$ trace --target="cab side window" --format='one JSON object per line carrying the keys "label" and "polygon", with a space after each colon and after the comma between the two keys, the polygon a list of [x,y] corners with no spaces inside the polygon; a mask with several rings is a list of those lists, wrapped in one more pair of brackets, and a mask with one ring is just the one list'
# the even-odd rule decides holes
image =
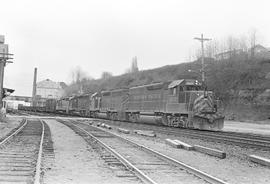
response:
{"label": "cab side window", "polygon": [[179,91],[181,92],[185,91],[184,90],[183,86],[179,86]]}
{"label": "cab side window", "polygon": [[179,86],[179,97],[178,102],[181,103],[185,103],[185,92],[184,91],[186,90],[184,86]]}
{"label": "cab side window", "polygon": [[176,93],[176,88],[173,88],[173,94],[175,97]]}
{"label": "cab side window", "polygon": [[175,96],[176,94],[176,87],[172,88],[170,90],[170,95],[171,95]]}

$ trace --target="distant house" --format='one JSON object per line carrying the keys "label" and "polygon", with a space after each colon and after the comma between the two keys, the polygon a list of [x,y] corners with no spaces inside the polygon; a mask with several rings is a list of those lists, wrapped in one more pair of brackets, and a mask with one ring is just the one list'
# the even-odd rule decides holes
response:
{"label": "distant house", "polygon": [[55,82],[49,79],[47,79],[42,81],[41,81],[37,83],[36,93],[36,97],[40,98],[44,98],[48,99],[49,98],[53,99],[57,99],[61,98],[64,92],[64,87],[65,89],[66,85],[64,82]]}
{"label": "distant house", "polygon": [[219,53],[220,54],[215,55],[215,59],[218,60],[227,60],[233,58],[239,60],[245,60],[249,58],[267,59],[270,59],[270,48],[265,47],[259,44],[258,44],[253,47],[249,49],[247,50],[249,51],[245,51],[242,49],[236,49],[223,52]]}
{"label": "distant house", "polygon": [[251,57],[253,57],[261,59],[270,59],[270,48],[267,48],[259,44],[258,44],[253,47],[249,49],[248,53],[249,57],[253,58]]}

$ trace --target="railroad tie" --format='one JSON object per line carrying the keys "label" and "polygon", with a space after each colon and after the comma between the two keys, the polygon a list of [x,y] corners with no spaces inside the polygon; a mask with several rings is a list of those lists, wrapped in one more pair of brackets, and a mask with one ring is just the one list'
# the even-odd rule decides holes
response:
{"label": "railroad tie", "polygon": [[254,155],[249,155],[249,158],[251,161],[256,163],[259,164],[266,166],[270,166],[270,159],[269,159],[262,157]]}
{"label": "railroad tie", "polygon": [[210,148],[198,145],[194,145],[194,147],[195,151],[196,151],[207,154],[213,156],[223,159],[226,158],[226,153],[222,151],[215,149]]}

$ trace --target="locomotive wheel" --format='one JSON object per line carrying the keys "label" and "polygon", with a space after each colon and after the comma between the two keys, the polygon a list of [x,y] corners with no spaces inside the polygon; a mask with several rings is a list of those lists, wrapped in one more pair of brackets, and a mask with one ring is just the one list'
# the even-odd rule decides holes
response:
{"label": "locomotive wheel", "polygon": [[180,125],[180,119],[178,117],[174,117],[173,123],[173,127],[178,128],[176,127],[180,127],[181,123]]}
{"label": "locomotive wheel", "polygon": [[183,128],[189,128],[189,126],[188,119],[186,117],[182,116],[180,118],[180,124],[181,124]]}
{"label": "locomotive wheel", "polygon": [[173,123],[173,117],[172,116],[168,116],[168,122],[167,126],[171,127]]}
{"label": "locomotive wheel", "polygon": [[112,115],[112,119],[115,121],[118,120],[117,115],[117,113],[113,113]]}
{"label": "locomotive wheel", "polygon": [[168,126],[172,127],[176,127],[177,120],[176,119],[174,116],[171,116],[167,119],[169,119],[168,124]]}
{"label": "locomotive wheel", "polygon": [[136,122],[136,114],[132,113],[131,112],[129,120],[134,123]]}

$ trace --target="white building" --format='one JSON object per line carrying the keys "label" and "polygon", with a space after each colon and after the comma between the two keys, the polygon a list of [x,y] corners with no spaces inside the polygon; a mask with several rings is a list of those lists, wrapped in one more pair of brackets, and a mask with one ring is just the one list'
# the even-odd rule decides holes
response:
{"label": "white building", "polygon": [[14,110],[18,110],[18,106],[20,105],[25,106],[30,106],[32,99],[32,97],[20,96],[8,96],[3,99],[3,100],[6,104],[6,109],[9,110],[13,109]]}
{"label": "white building", "polygon": [[64,89],[65,83],[61,82],[56,82],[49,80],[51,79],[48,79],[41,81],[37,83],[36,92],[36,96],[40,98],[51,98],[56,99],[61,98],[64,92]]}

